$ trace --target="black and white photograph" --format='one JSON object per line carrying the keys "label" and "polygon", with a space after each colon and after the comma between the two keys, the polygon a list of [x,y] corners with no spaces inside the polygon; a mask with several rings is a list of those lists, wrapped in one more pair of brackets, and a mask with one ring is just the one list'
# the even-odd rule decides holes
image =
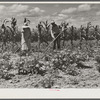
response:
{"label": "black and white photograph", "polygon": [[1,89],[8,88],[8,89],[13,88],[13,89],[17,88],[38,89],[56,89],[56,91],[61,91],[58,89],[65,89],[72,88],[76,89],[85,88],[83,89],[92,88],[90,89],[100,88],[100,31],[100,3],[89,3],[85,2],[81,3],[77,2],[78,3],[56,3],[58,2],[52,3],[33,3],[35,2],[30,3],[18,2],[9,3],[3,2],[5,3],[0,3],[0,87]]}

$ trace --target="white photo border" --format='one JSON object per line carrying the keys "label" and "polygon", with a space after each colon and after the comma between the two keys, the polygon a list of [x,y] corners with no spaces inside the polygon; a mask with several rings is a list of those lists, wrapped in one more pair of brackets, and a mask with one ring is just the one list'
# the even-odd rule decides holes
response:
{"label": "white photo border", "polygon": [[[62,89],[22,89],[24,88],[18,89],[19,88],[15,89],[17,88],[12,89],[8,88],[4,88],[2,89],[1,87],[0,92],[0,99],[35,99],[33,98],[38,99],[59,99],[57,98],[61,99],[59,98],[66,99],[86,99],[84,98],[89,99],[87,98],[91,99],[89,98],[94,99],[92,98],[96,99],[99,99],[100,97],[100,89],[75,89],[70,88]],[[30,4],[34,3],[35,4],[47,4],[51,3],[52,4],[57,4],[55,3],[60,4],[80,4],[84,3],[89,4],[100,4],[100,1],[93,2],[91,1],[70,1],[72,2],[66,1],[56,1],[58,2],[54,1],[55,2],[47,1],[48,2],[44,1],[45,2],[39,1],[35,2],[33,1],[25,2],[27,1],[23,2],[23,1],[14,2],[10,1],[12,2],[7,1],[3,2],[0,1],[0,4],[4,4],[5,3],[10,4],[8,3],[12,4],[10,3],[14,4],[12,3],[16,4],[14,3]]]}

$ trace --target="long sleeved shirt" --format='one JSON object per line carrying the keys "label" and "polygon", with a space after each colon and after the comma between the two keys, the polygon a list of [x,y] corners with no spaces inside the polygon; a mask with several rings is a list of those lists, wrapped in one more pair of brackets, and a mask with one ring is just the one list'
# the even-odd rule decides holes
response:
{"label": "long sleeved shirt", "polygon": [[51,34],[52,38],[55,38],[56,33],[58,35],[60,31],[58,26],[55,24],[51,25],[50,26]]}

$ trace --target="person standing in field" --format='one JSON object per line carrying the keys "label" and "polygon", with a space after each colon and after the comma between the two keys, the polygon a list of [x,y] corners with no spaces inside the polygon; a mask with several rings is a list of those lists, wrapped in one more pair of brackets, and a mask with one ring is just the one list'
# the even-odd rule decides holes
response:
{"label": "person standing in field", "polygon": [[56,45],[57,45],[57,49],[60,49],[60,37],[59,33],[60,35],[60,30],[57,24],[53,21],[51,23],[51,35],[54,40],[55,38],[53,48],[54,51],[56,49]]}
{"label": "person standing in field", "polygon": [[25,18],[24,21],[24,25],[22,27],[22,31],[21,42],[21,46],[22,46],[21,50],[25,52],[25,53],[30,51],[31,49],[31,40],[30,42],[31,36],[31,30],[29,25],[30,21],[29,20]]}

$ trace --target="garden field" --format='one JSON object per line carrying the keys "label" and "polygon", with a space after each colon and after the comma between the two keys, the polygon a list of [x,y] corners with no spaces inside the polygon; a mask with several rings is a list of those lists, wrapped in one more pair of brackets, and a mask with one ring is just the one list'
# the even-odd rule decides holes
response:
{"label": "garden field", "polygon": [[87,45],[86,45],[84,40],[83,42],[82,49],[79,48],[79,43],[78,41],[74,41],[74,44],[73,49],[71,46],[69,41],[66,41],[65,46],[61,50],[57,50],[53,51],[52,48],[52,44],[51,47],[46,51],[45,51],[47,46],[44,44],[42,44],[41,48],[41,52],[36,51],[37,43],[32,43],[32,46],[33,48],[29,55],[24,56],[20,56],[20,52],[13,53],[10,51],[1,52],[0,55],[0,88],[56,88],[60,89],[67,88],[96,88],[100,87],[100,46],[98,45],[97,47],[96,42],[97,41],[89,41]]}

